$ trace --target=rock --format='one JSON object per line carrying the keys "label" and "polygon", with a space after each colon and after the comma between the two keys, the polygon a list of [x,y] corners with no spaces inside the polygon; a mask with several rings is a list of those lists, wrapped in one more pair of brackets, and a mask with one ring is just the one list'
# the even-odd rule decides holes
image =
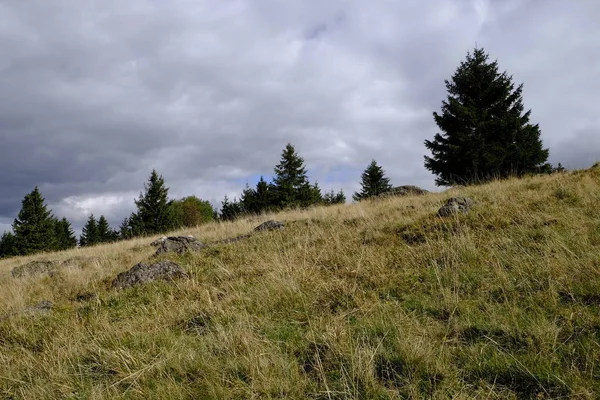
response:
{"label": "rock", "polygon": [[268,220],[270,221],[265,222],[254,229],[256,231],[263,231],[268,230],[266,231],[278,230],[282,229],[285,227],[285,223],[278,221],[272,220]]}
{"label": "rock", "polygon": [[469,211],[473,204],[473,199],[466,197],[454,197],[447,200],[445,204],[438,210],[437,215],[441,217],[449,216],[461,213],[465,214]]}
{"label": "rock", "polygon": [[122,289],[141,284],[144,284],[152,281],[159,280],[171,281],[177,279],[188,279],[189,275],[185,272],[181,266],[171,261],[166,260],[151,264],[139,263],[127,271],[119,274],[112,282],[111,287],[117,289]]}
{"label": "rock", "polygon": [[164,242],[168,239],[167,236],[162,236],[162,237],[156,240],[151,243],[151,246],[155,246],[154,247],[158,246]]}
{"label": "rock", "polygon": [[16,278],[27,276],[31,276],[40,275],[46,273],[52,276],[57,270],[58,266],[55,262],[51,261],[43,260],[36,260],[20,266],[16,267],[11,271],[11,275]]}
{"label": "rock", "polygon": [[[161,240],[156,246],[157,246],[156,256],[164,253],[174,252],[178,254],[182,254],[189,251],[197,251],[202,249],[207,246],[201,242],[193,236],[190,235],[188,236],[167,237],[163,240],[162,239],[158,239]],[[152,243],[156,243],[156,241]]]}
{"label": "rock", "polygon": [[395,187],[386,192],[378,196],[383,198],[388,197],[402,196],[417,195],[424,195],[430,192],[426,190],[413,185],[406,185],[402,186]]}

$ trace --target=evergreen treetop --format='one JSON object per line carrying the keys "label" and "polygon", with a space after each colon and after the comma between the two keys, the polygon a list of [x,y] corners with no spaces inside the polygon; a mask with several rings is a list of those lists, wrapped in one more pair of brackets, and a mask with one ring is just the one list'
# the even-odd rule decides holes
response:
{"label": "evergreen treetop", "polygon": [[432,152],[432,157],[425,156],[425,167],[436,175],[436,184],[441,185],[466,184],[544,170],[549,151],[542,148],[539,126],[530,124],[529,120],[531,111],[524,112],[522,97],[523,84],[515,88],[511,76],[499,72],[497,61],[490,62],[484,50],[475,48],[460,65],[450,80],[445,82],[448,93],[447,100],[442,102],[441,114],[433,112],[434,120],[442,132],[436,134],[433,141],[425,140],[425,146]]}
{"label": "evergreen treetop", "polygon": [[57,250],[65,250],[76,247],[78,242],[75,234],[69,221],[64,217],[60,220],[55,220],[55,233],[57,245]]}
{"label": "evergreen treetop", "polygon": [[24,255],[32,254],[41,251],[48,251],[53,250],[56,246],[54,231],[55,227],[55,220],[50,210],[48,210],[44,199],[36,185],[33,191],[25,196],[22,202],[22,207],[18,215],[13,224],[13,229],[15,237],[15,246],[19,254]]}
{"label": "evergreen treetop", "polygon": [[165,185],[163,177],[153,170],[148,181],[144,186],[145,192],[140,194],[139,199],[135,200],[135,204],[138,210],[137,214],[140,223],[145,234],[153,234],[165,232],[173,227],[172,217],[170,213],[168,198],[168,189]]}
{"label": "evergreen treetop", "polygon": [[270,187],[273,194],[272,202],[276,208],[280,208],[300,206],[306,206],[317,203],[321,201],[321,194],[318,185],[310,185],[304,163],[304,159],[297,154],[294,147],[288,143],[283,151],[280,162],[275,168],[273,181]]}
{"label": "evergreen treetop", "polygon": [[98,224],[93,214],[91,214],[88,219],[86,223],[82,229],[82,234],[81,232],[79,243],[81,247],[88,246],[92,246],[96,244],[100,243],[98,228]]}
{"label": "evergreen treetop", "polygon": [[361,191],[354,194],[352,198],[356,201],[362,200],[388,192],[392,187],[389,178],[385,177],[385,172],[382,167],[378,165],[376,161],[373,159],[361,175]]}

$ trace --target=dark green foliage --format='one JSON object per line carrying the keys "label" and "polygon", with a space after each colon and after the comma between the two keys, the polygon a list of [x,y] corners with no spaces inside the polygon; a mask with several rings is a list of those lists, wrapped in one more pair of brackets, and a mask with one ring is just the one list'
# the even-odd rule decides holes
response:
{"label": "dark green foliage", "polygon": [[220,219],[223,220],[229,220],[229,221],[233,220],[242,214],[243,209],[242,208],[240,202],[235,199],[232,201],[229,200],[228,196],[225,196],[221,206]]}
{"label": "dark green foliage", "polygon": [[175,200],[170,203],[171,213],[173,220],[174,228],[189,227],[194,227],[212,221],[214,217],[214,210],[210,202],[198,198],[194,196],[189,196],[179,200]]}
{"label": "dark green foliage", "polygon": [[306,207],[321,202],[322,198],[318,185],[311,185],[308,180],[303,158],[296,153],[294,148],[291,144],[287,144],[282,154],[280,162],[274,169],[275,174],[271,188],[273,195],[273,200],[272,204],[279,209],[291,207]]}
{"label": "dark green foliage", "polygon": [[[268,211],[275,211],[287,208],[300,207],[307,207],[325,202],[318,184],[310,184],[306,172],[303,159],[297,155],[293,146],[289,143],[283,151],[280,163],[275,168],[275,174],[273,182],[269,184],[261,177],[255,189],[246,184],[239,201],[234,198],[233,202],[226,196],[222,203],[220,215],[221,220],[231,220],[243,214],[258,214]],[[338,192],[338,197],[334,196],[336,201],[342,201]]]}
{"label": "dark green foliage", "polygon": [[173,228],[173,222],[168,203],[168,189],[165,185],[163,177],[153,170],[147,184],[144,184],[145,192],[140,194],[139,199],[135,201],[137,208],[137,214],[144,234],[153,234],[165,232]]}
{"label": "dark green foliage", "polygon": [[132,212],[129,217],[124,218],[119,228],[118,233],[119,239],[124,240],[143,235],[143,227],[140,219],[138,215]]}
{"label": "dark green foliage", "polygon": [[258,214],[267,211],[273,207],[273,199],[274,195],[273,188],[266,182],[262,176],[256,186],[256,189],[250,188],[248,184],[242,193],[240,200],[240,205],[242,208],[244,213],[249,214]]}
{"label": "dark green foliage", "polygon": [[88,219],[82,230],[79,241],[79,245],[83,247],[86,246],[91,246],[100,243],[98,224],[93,214],[91,214]]}
{"label": "dark green foliage", "polygon": [[13,224],[13,230],[15,234],[15,246],[19,255],[27,255],[42,251],[50,251],[56,248],[55,227],[55,220],[50,211],[45,204],[45,200],[36,186],[33,191],[25,196],[22,202],[22,208],[19,213]]}
{"label": "dark green foliage", "polygon": [[107,219],[103,215],[102,214],[98,220],[97,226],[98,242],[101,243],[108,243],[116,241],[118,238],[118,233],[113,230],[108,223]]}
{"label": "dark green foliage", "polygon": [[515,88],[511,77],[505,72],[499,73],[497,61],[489,62],[485,50],[476,48],[472,54],[468,53],[465,61],[461,63],[450,81],[445,81],[448,94],[447,100],[442,102],[442,114],[433,113],[434,119],[442,133],[436,134],[433,141],[425,140],[425,146],[432,152],[432,157],[425,156],[425,167],[436,175],[436,185],[470,184],[482,182],[492,179],[541,172],[548,167],[544,164],[548,157],[548,150],[542,147],[540,127],[529,123],[530,111],[525,112],[522,100],[522,84]]}
{"label": "dark green foliage", "polygon": [[19,255],[17,249],[15,236],[10,232],[4,232],[0,239],[0,258],[10,257]]}
{"label": "dark green foliage", "polygon": [[353,196],[354,201],[358,201],[382,194],[388,191],[392,188],[389,179],[385,176],[385,172],[382,167],[378,165],[376,161],[372,159],[372,161],[361,175],[361,185],[362,187],[360,192],[356,192]]}
{"label": "dark green foliage", "polygon": [[70,223],[64,216],[61,220],[57,220],[56,219],[54,229],[55,227],[56,247],[57,250],[65,250],[76,247],[78,242],[75,234]]}
{"label": "dark green foliage", "polygon": [[346,198],[344,193],[343,190],[338,191],[340,192],[335,193],[333,189],[332,190],[326,193],[323,197],[323,201],[326,205],[343,204],[346,202]]}

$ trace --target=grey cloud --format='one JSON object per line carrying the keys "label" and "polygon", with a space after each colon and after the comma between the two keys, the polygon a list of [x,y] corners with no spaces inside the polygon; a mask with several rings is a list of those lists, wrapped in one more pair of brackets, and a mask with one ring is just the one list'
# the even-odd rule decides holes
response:
{"label": "grey cloud", "polygon": [[225,194],[232,196],[241,191],[243,182],[261,175],[270,175],[284,145],[292,141],[306,161],[311,175],[325,189],[342,187],[349,196],[358,186],[359,174],[372,158],[377,159],[396,184],[414,183],[433,189],[433,177],[423,168],[424,140],[438,132],[431,117],[445,96],[444,79],[449,78],[467,51],[477,44],[486,48],[517,81],[525,83],[525,103],[542,129],[544,142],[551,148],[551,161],[579,167],[597,155],[591,146],[579,146],[582,137],[591,142],[600,125],[593,100],[600,87],[597,20],[600,14],[597,2],[486,1],[374,2],[332,0],[285,2],[271,0],[222,2],[155,1],[147,0],[84,2],[31,0],[26,2],[5,2],[0,5],[0,142],[0,223],[12,222],[23,196],[38,184],[56,213],[68,216],[79,227],[88,211],[106,214],[115,225],[128,212],[153,167],[163,174],[174,196],[196,194],[218,204]]}

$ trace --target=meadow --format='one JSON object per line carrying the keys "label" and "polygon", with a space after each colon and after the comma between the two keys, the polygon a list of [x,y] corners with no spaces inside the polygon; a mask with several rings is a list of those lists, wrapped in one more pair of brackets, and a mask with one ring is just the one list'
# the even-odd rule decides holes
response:
{"label": "meadow", "polygon": [[[243,218],[233,222],[211,223],[175,234],[192,234],[207,244],[247,233],[262,222],[273,219],[286,222],[285,230],[256,233],[236,243],[215,245],[195,253],[159,256],[177,262],[191,275],[189,280],[150,283],[121,291],[109,288],[116,274],[153,258],[152,237],[54,253],[0,260],[0,319],[0,361],[0,398],[15,399],[277,399],[445,399],[600,398],[600,163],[587,170],[499,181],[420,196],[398,197]],[[56,274],[14,278],[10,270],[32,260],[71,261]],[[437,209],[451,196],[469,196],[476,203],[468,214],[444,218],[436,217]],[[19,312],[46,299],[55,305],[49,313]]]}

